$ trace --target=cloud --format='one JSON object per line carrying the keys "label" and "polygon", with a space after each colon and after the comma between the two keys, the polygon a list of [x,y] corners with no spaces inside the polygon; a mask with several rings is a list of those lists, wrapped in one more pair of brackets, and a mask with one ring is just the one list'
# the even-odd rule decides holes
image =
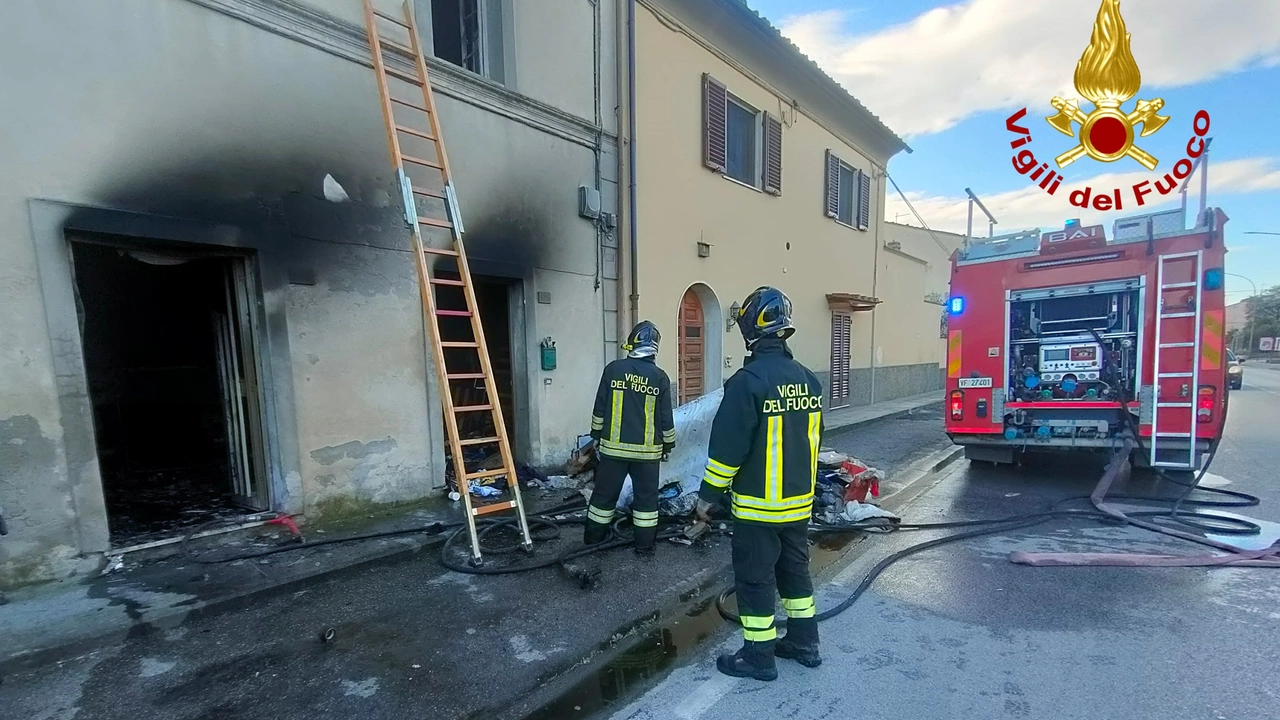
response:
{"label": "cloud", "polygon": [[[850,10],[828,10],[794,16],[782,21],[782,32],[897,132],[909,136],[941,132],[976,113],[1032,105],[1046,105],[1053,94],[1076,97],[1072,79],[1075,65],[1088,43],[1098,6],[1097,0],[970,0],[927,11],[910,22],[863,36],[852,27]],[[1280,2],[1273,0],[1234,0],[1228,3],[1199,0],[1123,0],[1122,9],[1143,77],[1143,91],[1196,84],[1253,66],[1280,64]]]}
{"label": "cloud", "polygon": [[[1063,184],[1052,197],[1028,180],[1025,188],[981,197],[983,203],[998,220],[997,234],[1035,227],[1061,228],[1065,219],[1079,217],[1085,225],[1102,224],[1108,226],[1118,217],[1175,208],[1181,199],[1176,192],[1164,197],[1162,203],[1157,192],[1147,196],[1148,204],[1140,208],[1127,205],[1120,213],[1086,210],[1070,205],[1068,199],[1072,191],[1088,186],[1095,190],[1121,188],[1123,200],[1132,203],[1132,186],[1145,180],[1154,181],[1158,176],[1142,171],[1123,173],[1109,173]],[[1260,157],[1210,163],[1209,182],[1211,196],[1280,190],[1280,161],[1274,158]],[[907,197],[931,228],[963,234],[966,230],[968,207],[966,196],[938,196],[907,192]],[[885,208],[886,218],[898,217],[901,222],[917,223],[910,209],[890,187]],[[975,220],[974,235],[986,235],[985,219],[979,211]],[[1198,174],[1190,189],[1189,204],[1197,203],[1199,183]]]}

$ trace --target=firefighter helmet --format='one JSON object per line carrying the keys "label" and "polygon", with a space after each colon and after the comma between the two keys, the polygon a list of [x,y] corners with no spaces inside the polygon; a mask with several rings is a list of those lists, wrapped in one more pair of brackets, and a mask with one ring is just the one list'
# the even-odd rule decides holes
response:
{"label": "firefighter helmet", "polygon": [[760,339],[770,336],[775,336],[786,339],[796,332],[792,320],[792,304],[783,292],[773,287],[765,286],[757,289],[744,301],[736,320],[749,350]]}
{"label": "firefighter helmet", "polygon": [[644,357],[653,356],[657,354],[661,339],[661,335],[655,324],[648,320],[644,320],[637,324],[630,333],[623,347],[632,357]]}

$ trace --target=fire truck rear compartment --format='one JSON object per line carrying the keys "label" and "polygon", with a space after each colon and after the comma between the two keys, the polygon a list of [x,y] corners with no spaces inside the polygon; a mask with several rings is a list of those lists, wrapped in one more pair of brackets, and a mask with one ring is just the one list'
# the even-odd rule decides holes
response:
{"label": "fire truck rear compartment", "polygon": [[1126,422],[1117,410],[1121,403],[1137,402],[1141,316],[1140,284],[1137,280],[1112,288],[1063,288],[1026,291],[1012,295],[1009,311],[1008,354],[1009,400],[1005,407],[1004,436],[1007,440],[1032,439],[1042,441],[1111,439],[1123,431]]}

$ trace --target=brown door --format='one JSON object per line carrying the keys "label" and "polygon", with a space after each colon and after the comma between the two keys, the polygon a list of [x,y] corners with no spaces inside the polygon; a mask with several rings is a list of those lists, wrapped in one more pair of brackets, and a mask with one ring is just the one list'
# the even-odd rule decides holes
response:
{"label": "brown door", "polygon": [[678,377],[679,403],[683,404],[702,396],[705,392],[704,382],[705,364],[704,314],[699,300],[694,291],[690,290],[685,293],[680,306],[678,329]]}
{"label": "brown door", "polygon": [[832,316],[830,378],[829,382],[830,386],[831,408],[845,407],[849,405],[851,378],[850,362],[851,346],[851,315],[835,311]]}

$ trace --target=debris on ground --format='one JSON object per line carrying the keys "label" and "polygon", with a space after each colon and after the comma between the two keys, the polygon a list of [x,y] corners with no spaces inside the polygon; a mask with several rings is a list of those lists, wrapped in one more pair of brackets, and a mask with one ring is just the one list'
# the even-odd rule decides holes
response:
{"label": "debris on ground", "polygon": [[900,521],[899,516],[878,506],[867,503],[860,503],[856,501],[851,501],[846,503],[842,511],[836,513],[828,511],[815,516],[815,520],[827,525],[856,524],[863,523],[867,520],[874,518],[883,518],[889,520],[893,525]]}
{"label": "debris on ground", "polygon": [[589,435],[583,435],[578,437],[576,446],[566,467],[565,474],[570,477],[575,477],[595,467],[597,460],[593,438]]}
{"label": "debris on ground", "polygon": [[[722,389],[674,409],[674,417],[677,440],[675,448],[660,470],[659,514],[664,517],[685,517],[693,512],[707,460],[711,425],[723,396]],[[873,501],[880,496],[880,483],[886,478],[883,472],[856,458],[824,447],[819,454],[814,520],[837,525],[852,522],[844,513],[859,517],[895,517],[878,508]],[[624,481],[615,510],[620,514],[628,513],[634,496],[630,476]],[[582,489],[583,497],[590,498],[590,486]],[[574,476],[576,467],[572,461],[568,473]],[[588,443],[587,452],[595,446]]]}
{"label": "debris on ground", "polygon": [[586,477],[573,477],[565,475],[554,475],[532,483],[529,486],[544,490],[578,490],[590,479]]}

